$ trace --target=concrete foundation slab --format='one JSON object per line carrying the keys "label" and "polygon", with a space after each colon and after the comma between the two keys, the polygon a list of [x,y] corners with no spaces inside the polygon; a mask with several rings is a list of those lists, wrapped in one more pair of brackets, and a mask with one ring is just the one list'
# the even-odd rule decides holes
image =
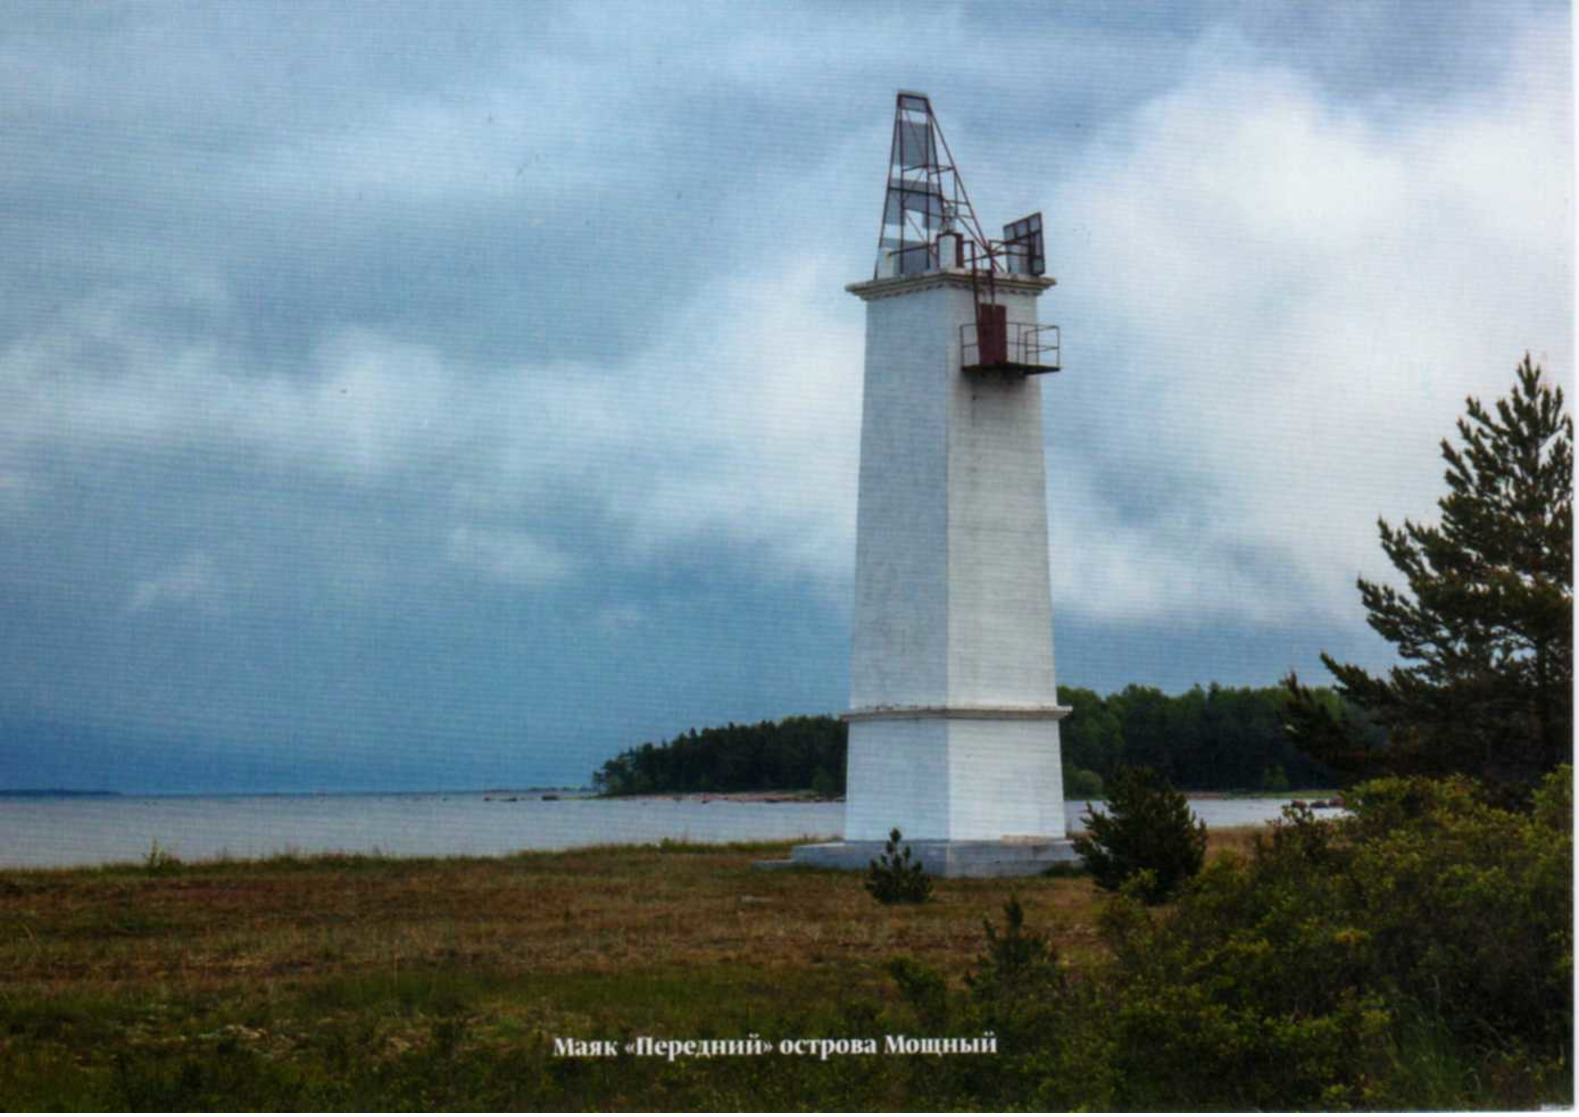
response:
{"label": "concrete foundation slab", "polygon": [[[998,841],[917,840],[901,842],[911,848],[913,860],[919,861],[929,874],[939,877],[1009,877],[1038,875],[1053,865],[1078,862],[1079,858],[1068,839],[1028,837]],[[789,861],[759,862],[761,868],[798,867],[849,870],[863,870],[885,853],[885,842],[855,841],[812,844],[793,847]]]}

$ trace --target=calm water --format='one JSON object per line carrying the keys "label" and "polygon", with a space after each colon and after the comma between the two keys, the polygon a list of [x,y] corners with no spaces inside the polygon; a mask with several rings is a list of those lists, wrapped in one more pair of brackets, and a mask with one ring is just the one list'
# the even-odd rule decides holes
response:
{"label": "calm water", "polygon": [[[384,795],[0,799],[0,866],[66,866],[142,860],[153,843],[185,860],[220,856],[254,857],[283,852],[380,852],[393,855],[495,855],[521,850],[551,850],[606,843],[654,843],[666,838],[703,842],[838,836],[842,830],[843,803],[737,803],[722,801],[542,799],[528,792],[513,801],[474,793]],[[1251,824],[1275,819],[1287,799],[1194,799],[1191,806],[1210,827]],[[1067,803],[1067,818],[1076,821],[1085,807],[1084,801]]]}

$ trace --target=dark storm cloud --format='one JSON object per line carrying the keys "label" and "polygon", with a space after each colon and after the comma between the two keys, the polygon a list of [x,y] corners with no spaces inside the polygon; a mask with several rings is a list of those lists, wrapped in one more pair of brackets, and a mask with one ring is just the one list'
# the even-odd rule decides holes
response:
{"label": "dark storm cloud", "polygon": [[[1541,260],[1572,214],[1538,194],[1509,198],[1505,168],[1567,133],[1550,91],[1568,72],[1538,47],[1567,24],[1566,9],[1339,8],[1212,4],[1154,10],[1102,4],[693,7],[638,5],[10,5],[0,35],[0,658],[0,720],[73,744],[57,755],[20,728],[0,748],[0,784],[68,781],[60,758],[139,741],[104,777],[139,787],[343,786],[577,778],[609,752],[697,724],[839,708],[844,697],[862,317],[840,286],[869,272],[894,88],[932,92],[986,225],[1046,209],[1069,372],[1049,390],[1050,481],[1061,673],[1073,683],[1267,681],[1268,649],[1365,647],[1349,583],[1377,512],[1416,513],[1435,480],[1431,453],[1465,390],[1494,391],[1526,343],[1568,360],[1566,281]],[[1345,420],[1352,399],[1376,415],[1408,415],[1391,436],[1425,467],[1382,492],[1366,476],[1404,477],[1391,458],[1366,459],[1378,424]],[[1333,447],[1332,475],[1289,496],[1311,468],[1305,445]],[[1493,292],[1474,277],[1513,259],[1528,279]],[[1496,323],[1467,345],[1457,322],[1460,299]]]}

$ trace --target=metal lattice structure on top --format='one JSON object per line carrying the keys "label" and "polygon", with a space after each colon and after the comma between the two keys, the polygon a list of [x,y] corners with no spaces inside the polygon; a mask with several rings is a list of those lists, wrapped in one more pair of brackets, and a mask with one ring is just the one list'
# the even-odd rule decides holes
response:
{"label": "metal lattice structure on top", "polygon": [[1059,369],[1057,326],[1027,326],[1008,322],[998,301],[995,281],[997,276],[1044,276],[1045,252],[1041,213],[1034,213],[1004,226],[1002,239],[988,239],[979,223],[962,178],[926,94],[901,90],[897,95],[887,188],[873,279],[908,276],[941,270],[968,271],[976,294],[977,320],[961,337],[964,366],[968,371],[1000,370],[1031,374]]}
{"label": "metal lattice structure on top", "polygon": [[926,94],[904,91],[897,94],[886,201],[873,278],[918,274],[940,268],[974,269],[987,273],[1041,276],[1045,269],[1041,216],[1038,212],[1007,225],[1001,240],[988,239],[977,218],[964,183]]}
{"label": "metal lattice structure on top", "polygon": [[[886,199],[874,278],[916,274],[940,267],[939,242],[943,236],[954,237],[962,227],[975,242],[986,241],[927,96],[902,90],[897,97]],[[949,260],[949,266],[961,266],[960,260]]]}

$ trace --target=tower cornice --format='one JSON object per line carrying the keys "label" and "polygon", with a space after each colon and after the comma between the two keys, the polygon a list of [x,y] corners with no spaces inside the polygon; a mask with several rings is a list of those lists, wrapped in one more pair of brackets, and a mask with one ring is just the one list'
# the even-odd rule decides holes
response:
{"label": "tower cornice", "polygon": [[[847,285],[845,289],[866,301],[898,296],[944,287],[969,289],[987,280],[982,275],[963,268],[945,268],[917,274],[880,278]],[[1038,296],[1045,290],[1055,285],[1055,280],[1048,277],[997,273],[990,278],[996,290]]]}
{"label": "tower cornice", "polygon": [[847,722],[893,720],[946,719],[985,721],[1059,721],[1072,712],[1072,707],[1053,704],[1015,706],[987,705],[947,706],[933,705],[883,706],[867,707],[846,711],[841,717]]}

